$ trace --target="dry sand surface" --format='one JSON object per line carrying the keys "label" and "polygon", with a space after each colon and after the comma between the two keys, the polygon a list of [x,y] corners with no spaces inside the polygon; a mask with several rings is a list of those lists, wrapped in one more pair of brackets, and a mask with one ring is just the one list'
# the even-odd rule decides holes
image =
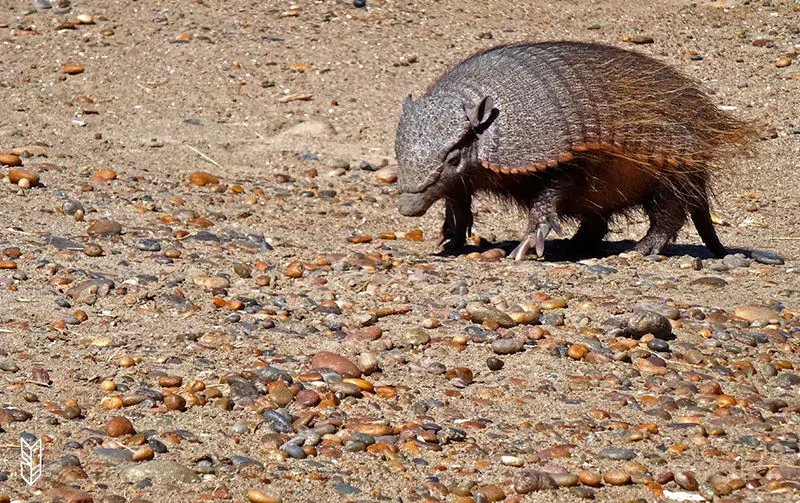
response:
{"label": "dry sand surface", "polygon": [[[800,75],[800,3],[793,1],[409,1],[367,0],[364,9],[339,1],[152,0],[1,0],[0,5],[0,154],[16,153],[22,166],[0,166],[0,475],[0,501],[140,502],[185,501],[319,502],[324,501],[458,502],[517,501],[796,501],[800,492],[798,425],[800,418]],[[628,252],[647,227],[643,215],[617,221],[605,247],[578,261],[560,259],[561,241],[552,242],[548,260],[502,260],[522,234],[523,215],[485,200],[477,200],[475,232],[484,239],[459,255],[440,255],[435,245],[444,210],[439,203],[420,220],[398,214],[393,141],[403,97],[420,94],[448,67],[477,50],[512,41],[556,39],[605,42],[652,55],[700,82],[715,103],[762,128],[754,155],[734,159],[716,180],[716,230],[733,255],[713,260],[690,225],[656,261]],[[44,439],[44,471],[32,486],[20,479],[19,446],[23,432]]]}

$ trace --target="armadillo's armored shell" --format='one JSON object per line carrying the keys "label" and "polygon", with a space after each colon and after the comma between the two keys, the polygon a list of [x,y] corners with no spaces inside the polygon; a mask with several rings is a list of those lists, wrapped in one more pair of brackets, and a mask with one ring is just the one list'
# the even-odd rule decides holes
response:
{"label": "armadillo's armored shell", "polygon": [[452,96],[441,96],[433,97],[427,96],[414,101],[407,99],[403,106],[403,112],[398,125],[395,148],[398,161],[402,167],[398,174],[398,181],[401,192],[420,192],[437,179],[443,167],[444,159],[448,152],[467,132],[469,123],[464,111],[462,102]]}
{"label": "armadillo's armored shell", "polygon": [[562,42],[503,46],[475,55],[454,67],[428,90],[430,97],[458,96],[465,102],[477,102],[486,95],[492,96],[499,114],[479,139],[478,159],[482,165],[506,172],[533,171],[553,166],[562,161],[571,159],[572,153],[595,149],[616,149],[642,159],[681,159],[682,164],[691,164],[694,159],[708,159],[716,147],[725,144],[724,132],[732,130],[730,122],[692,83],[672,69],[649,57],[608,46]]}

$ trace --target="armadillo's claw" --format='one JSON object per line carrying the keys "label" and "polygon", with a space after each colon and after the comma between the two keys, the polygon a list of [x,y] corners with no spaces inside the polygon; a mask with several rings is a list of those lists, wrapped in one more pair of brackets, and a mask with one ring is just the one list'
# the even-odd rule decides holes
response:
{"label": "armadillo's claw", "polygon": [[551,217],[540,222],[536,228],[535,241],[535,249],[538,257],[543,257],[546,239],[552,228],[560,235],[562,231],[561,227],[556,220]]}
{"label": "armadillo's claw", "polygon": [[531,235],[526,235],[516,248],[511,252],[510,257],[517,261],[522,261],[527,254],[531,246],[533,240]]}

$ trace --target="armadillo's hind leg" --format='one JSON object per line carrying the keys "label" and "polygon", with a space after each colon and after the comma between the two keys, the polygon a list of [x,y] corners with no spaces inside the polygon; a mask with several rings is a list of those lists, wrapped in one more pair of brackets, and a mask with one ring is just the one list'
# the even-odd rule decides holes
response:
{"label": "armadillo's hind leg", "polygon": [[580,225],[577,231],[571,239],[572,245],[582,251],[590,250],[600,244],[600,243],[608,232],[609,228],[608,222],[608,218],[602,215],[593,213],[593,214],[582,216]]}
{"label": "armadillo's hind leg", "polygon": [[698,233],[704,243],[713,254],[718,257],[722,257],[726,255],[726,251],[719,239],[715,231],[709,210],[708,201],[704,199],[701,202],[693,204],[690,208],[690,215]]}
{"label": "armadillo's hind leg", "polygon": [[466,194],[463,198],[455,199],[448,198],[446,202],[445,219],[442,228],[438,246],[444,245],[445,250],[450,251],[455,251],[461,249],[466,242],[467,237],[471,234],[471,229],[473,225],[473,217],[471,209],[471,196]]}
{"label": "armadillo's hind leg", "polygon": [[644,204],[644,208],[650,220],[650,227],[646,235],[635,245],[634,250],[645,255],[651,254],[656,255],[661,254],[666,245],[673,241],[686,220],[686,203],[667,187],[658,187]]}

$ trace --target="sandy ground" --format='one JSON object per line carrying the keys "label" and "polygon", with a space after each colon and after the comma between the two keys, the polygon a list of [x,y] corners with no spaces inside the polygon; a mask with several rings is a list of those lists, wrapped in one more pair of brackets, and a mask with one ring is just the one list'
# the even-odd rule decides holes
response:
{"label": "sandy ground", "polygon": [[[633,474],[633,484],[594,489],[599,501],[669,498],[662,491],[687,491],[660,477],[669,472],[693,470],[705,496],[742,501],[789,501],[798,496],[797,440],[800,321],[800,61],[800,2],[550,2],[368,1],[365,9],[348,2],[144,1],[82,1],[39,11],[27,2],[4,0],[0,7],[0,154],[18,149],[24,168],[39,175],[39,185],[26,189],[2,180],[0,248],[6,248],[0,282],[0,499],[96,501],[245,500],[253,487],[283,501],[494,501],[476,490],[487,485],[505,492],[506,501],[568,501],[580,495],[565,488],[520,495],[513,488],[527,470]],[[717,233],[732,252],[770,251],[786,259],[783,265],[711,260],[693,228],[686,226],[662,262],[624,254],[647,229],[644,217],[618,223],[608,238],[613,243],[583,263],[560,261],[557,251],[548,261],[496,262],[439,254],[434,244],[444,210],[438,204],[422,219],[401,218],[396,209],[396,186],[378,179],[392,169],[394,133],[403,97],[419,94],[450,66],[475,51],[500,43],[558,39],[605,42],[653,55],[701,83],[715,101],[765,131],[752,156],[734,159],[716,180]],[[286,458],[262,413],[279,407],[273,379],[255,371],[270,366],[290,373],[293,393],[306,386],[328,401],[308,408],[295,401],[284,409],[312,426],[334,424],[334,436],[307,443],[307,459]],[[677,309],[664,374],[643,341],[619,362],[620,342],[608,334],[605,321],[645,300]],[[341,354],[365,369],[360,396],[309,377],[311,357],[322,350]],[[507,249],[525,228],[521,214],[478,200],[475,232]],[[543,335],[527,325],[497,330],[471,323],[467,302],[488,302],[503,312],[541,308]],[[45,437],[45,475],[31,487],[20,479],[16,447],[22,431]],[[385,423],[393,448],[349,452],[352,431],[376,421]],[[487,368],[491,340],[512,336],[528,341],[498,372]],[[152,461],[118,461],[120,451],[136,451],[157,437],[168,447]],[[172,461],[190,471],[126,477],[131,465]],[[120,414],[142,435],[111,437],[104,427]],[[466,439],[426,441],[421,433],[454,427],[466,431]],[[609,445],[636,451],[633,465],[598,454]],[[121,233],[90,235],[90,226],[102,218],[121,224]],[[165,407],[162,395],[174,392],[189,400],[185,412]],[[563,353],[577,342],[604,358],[573,358]],[[471,368],[474,381],[454,381],[440,369]],[[255,383],[254,393],[236,394],[229,375]],[[210,173],[219,183],[190,187],[191,173]],[[655,43],[638,45],[623,41],[641,34],[653,37]],[[383,330],[375,341],[358,336],[371,325]],[[502,464],[504,454],[523,460],[524,468]],[[182,376],[178,386],[159,384],[164,376]],[[123,408],[108,408],[116,396],[128,399]],[[84,71],[67,75],[64,65],[79,65]],[[773,313],[750,315],[754,304]],[[676,392],[687,381],[697,389]]]}

